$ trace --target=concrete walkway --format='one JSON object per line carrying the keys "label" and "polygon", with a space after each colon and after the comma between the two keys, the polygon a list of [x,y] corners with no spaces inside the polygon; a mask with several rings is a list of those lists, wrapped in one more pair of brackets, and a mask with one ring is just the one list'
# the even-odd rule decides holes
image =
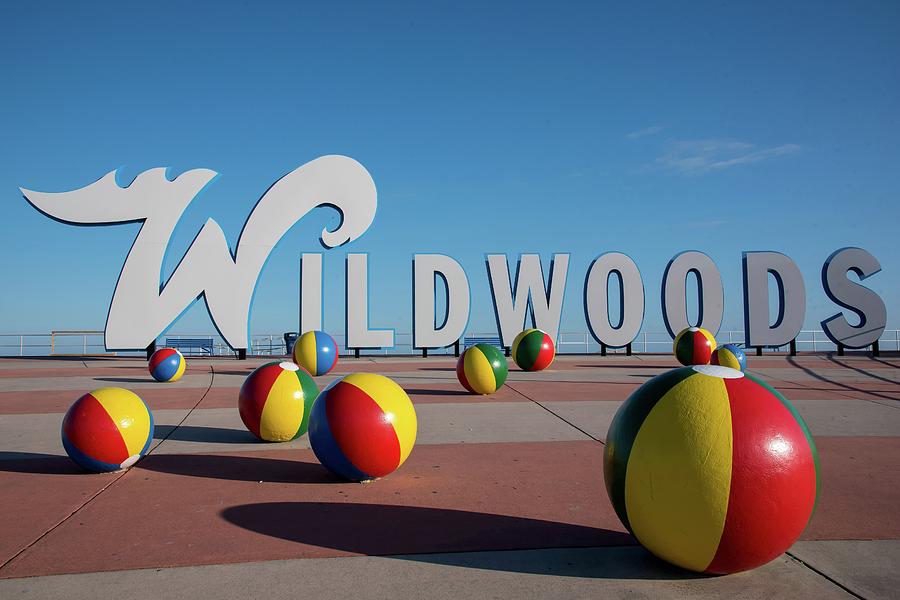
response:
{"label": "concrete walkway", "polygon": [[[456,382],[453,359],[343,358],[335,375],[319,378],[320,388],[347,371],[386,373],[403,385],[415,403],[419,421],[418,443],[406,465],[389,477],[369,485],[341,483],[319,465],[304,438],[285,444],[258,443],[243,427],[236,410],[237,390],[248,372],[266,360],[193,359],[183,380],[174,384],[153,383],[143,361],[123,359],[0,359],[0,597],[248,598],[314,594],[323,597],[605,597],[895,597],[900,589],[900,468],[900,359],[856,356],[750,357],[751,370],[792,399],[815,435],[822,465],[822,490],[814,520],[788,554],[756,571],[723,577],[698,577],[660,562],[641,549],[619,523],[605,494],[602,472],[603,438],[619,404],[647,379],[676,365],[668,356],[561,357],[549,370],[534,374],[511,369],[508,384],[493,397],[468,396]],[[109,385],[132,388],[151,405],[157,425],[151,454],[126,473],[85,475],[64,455],[58,434],[63,412],[80,394]]]}

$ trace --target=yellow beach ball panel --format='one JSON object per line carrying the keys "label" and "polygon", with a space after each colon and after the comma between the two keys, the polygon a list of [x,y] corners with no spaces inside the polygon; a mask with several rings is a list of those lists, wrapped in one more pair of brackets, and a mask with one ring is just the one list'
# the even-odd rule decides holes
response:
{"label": "yellow beach ball panel", "polygon": [[[642,544],[659,557],[694,570],[703,571],[714,557],[724,526],[727,509],[731,476],[732,432],[727,390],[719,376],[687,378],[664,395],[649,413],[635,440],[629,461],[625,489],[626,504],[633,532]],[[726,368],[703,366],[696,370],[722,369]]]}

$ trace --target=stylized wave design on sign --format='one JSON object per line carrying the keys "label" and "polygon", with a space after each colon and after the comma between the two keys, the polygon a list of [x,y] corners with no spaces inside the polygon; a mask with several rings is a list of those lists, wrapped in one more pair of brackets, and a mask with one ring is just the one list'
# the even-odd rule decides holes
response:
{"label": "stylized wave design on sign", "polygon": [[22,189],[23,195],[35,208],[53,218],[70,224],[91,225],[142,222],[141,228],[126,259],[111,302],[105,332],[105,344],[108,349],[144,349],[164,332],[194,301],[204,296],[210,316],[225,341],[233,348],[248,348],[250,307],[258,278],[275,245],[295,223],[317,206],[329,206],[338,210],[342,218],[336,230],[323,229],[320,242],[331,249],[359,238],[371,225],[378,205],[375,183],[362,165],[349,157],[335,155],[319,157],[287,174],[268,189],[251,212],[241,232],[235,252],[231,252],[221,227],[213,218],[207,220],[168,280],[162,283],[161,273],[165,252],[174,229],[188,205],[218,174],[208,169],[192,169],[169,181],[163,167],[142,172],[131,185],[123,188],[116,183],[114,171],[86,187],[66,192],[48,193]]}

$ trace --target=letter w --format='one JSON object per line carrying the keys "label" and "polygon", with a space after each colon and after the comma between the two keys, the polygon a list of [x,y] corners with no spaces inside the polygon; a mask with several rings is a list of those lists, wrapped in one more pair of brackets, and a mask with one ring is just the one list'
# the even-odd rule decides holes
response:
{"label": "letter w", "polygon": [[79,225],[142,222],[141,228],[128,254],[111,300],[105,333],[105,345],[109,350],[143,349],[156,339],[195,301],[204,296],[212,321],[231,348],[247,348],[250,305],[256,284],[264,264],[277,243],[296,222],[317,206],[331,206],[340,212],[342,219],[335,231],[323,229],[320,242],[328,249],[355,240],[371,226],[377,207],[377,192],[371,176],[362,165],[347,156],[322,156],[288,173],[268,189],[251,212],[240,235],[235,253],[231,252],[221,228],[214,219],[208,219],[166,283],[161,281],[162,262],[173,230],[190,202],[218,174],[208,169],[189,170],[170,182],[161,168],[144,171],[125,189],[116,184],[114,171],[86,187],[67,192],[47,193],[21,189],[24,196],[36,209],[59,221]]}

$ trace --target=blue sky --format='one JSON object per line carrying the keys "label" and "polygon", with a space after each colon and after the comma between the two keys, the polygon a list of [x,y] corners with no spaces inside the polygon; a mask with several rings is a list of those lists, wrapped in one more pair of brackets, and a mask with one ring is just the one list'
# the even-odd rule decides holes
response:
{"label": "blue sky", "polygon": [[[873,252],[884,269],[867,282],[888,304],[888,328],[898,328],[900,254],[896,249],[900,208],[900,5],[894,2],[721,3],[465,3],[111,3],[19,2],[0,5],[4,34],[0,39],[0,185],[3,293],[0,297],[0,332],[103,327],[113,286],[138,225],[84,228],[56,224],[27,205],[17,188],[59,191],[81,187],[119,166],[126,181],[150,167],[211,168],[221,177],[189,207],[172,240],[170,270],[208,216],[217,219],[233,244],[254,202],[279,176],[320,155],[339,153],[365,164],[379,188],[379,207],[373,228],[354,244],[326,252],[325,328],[343,330],[343,257],[347,251],[370,252],[371,324],[409,332],[411,325],[410,255],[415,252],[445,252],[463,263],[472,287],[471,330],[495,329],[483,254],[497,252],[572,253],[561,331],[586,331],[581,302],[585,271],[596,255],[614,249],[633,256],[643,275],[647,297],[644,330],[663,331],[659,300],[660,278],[669,259],[682,249],[704,250],[723,273],[726,298],[724,329],[742,327],[741,250],[780,250],[798,262],[808,286],[807,328],[837,312],[821,289],[820,266],[833,250],[853,244]],[[273,255],[259,283],[250,326],[254,333],[282,332],[297,327],[299,255],[318,250],[317,231],[338,221],[335,213],[319,209],[294,227]],[[212,331],[204,308],[197,304],[172,331]]]}

